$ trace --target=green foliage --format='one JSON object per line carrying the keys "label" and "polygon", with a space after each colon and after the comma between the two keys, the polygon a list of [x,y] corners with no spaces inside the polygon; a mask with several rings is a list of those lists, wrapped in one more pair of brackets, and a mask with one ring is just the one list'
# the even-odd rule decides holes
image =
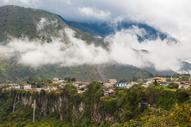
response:
{"label": "green foliage", "polygon": [[176,89],[180,86],[176,83],[171,83],[167,86],[172,89]]}
{"label": "green foliage", "polygon": [[[52,37],[58,37],[59,35],[59,30],[61,30],[62,29],[64,25],[61,19],[56,15],[40,10],[28,9],[20,7],[12,6],[5,6],[0,8],[0,16],[1,14],[0,21],[0,42],[5,42],[9,40],[10,39],[9,37],[19,38],[21,39],[26,37],[30,40],[33,40],[38,39],[45,42],[45,41],[48,42],[52,41],[51,38]],[[48,20],[49,21],[56,21],[57,19],[57,24],[50,23],[43,28],[42,30],[38,31],[37,29],[37,25],[40,22],[41,18],[44,18]]]}
{"label": "green foliage", "polygon": [[[96,71],[97,66],[89,65],[84,65],[72,67],[61,67],[58,65],[48,65],[40,67],[37,69],[32,69],[31,67],[18,64],[17,61],[12,58],[8,60],[4,59],[0,59],[0,80],[1,82],[12,81],[17,82],[26,81],[33,82],[36,80],[47,80],[52,79],[55,77],[63,78],[72,77],[77,80],[86,81],[86,80],[90,81],[95,80],[99,80],[101,79],[98,72]],[[106,65],[99,65],[103,75],[108,79],[113,78],[119,79],[119,80],[123,78],[124,79],[131,80],[135,78],[135,79],[143,77],[147,78],[152,76],[151,74],[145,71],[141,71],[138,69],[134,67],[128,66]],[[135,75],[135,73],[137,73],[140,75]]]}
{"label": "green foliage", "polygon": [[[0,92],[0,127],[50,127],[67,127],[71,126],[78,127],[91,127],[95,126],[106,127],[112,126],[113,127],[170,127],[174,126],[187,127],[191,126],[191,106],[189,98],[190,96],[190,90],[181,89],[176,91],[160,88],[159,90],[158,86],[151,86],[147,88],[141,87],[139,84],[129,89],[115,89],[116,93],[112,96],[107,97],[103,96],[103,92],[102,85],[98,82],[92,82],[88,87],[87,91],[82,94],[78,94],[76,88],[72,85],[68,84],[63,90],[46,93],[44,90],[39,93],[35,93],[23,91],[8,91]],[[42,115],[41,110],[37,108],[37,115],[36,122],[32,124],[32,110],[31,106],[25,106],[20,103],[16,103],[16,109],[13,113],[13,107],[14,99],[16,95],[21,97],[25,97],[24,100],[31,98],[36,98],[38,104],[42,103],[43,101],[47,101],[48,109],[51,109],[56,106],[61,97],[63,100],[62,110],[54,109],[57,110],[53,113]],[[80,104],[84,105],[83,109],[83,113],[79,113],[78,109]],[[63,116],[63,121],[59,120],[61,113]]]}
{"label": "green foliage", "polygon": [[101,100],[102,104],[100,108],[102,109],[104,113],[109,113],[113,115],[114,115],[114,114],[117,110],[118,109],[117,102],[117,98],[107,97],[103,97]]}
{"label": "green foliage", "polygon": [[183,102],[187,102],[191,103],[190,97],[191,95],[191,91],[189,88],[188,90],[184,89],[180,89],[176,91],[176,97],[178,101],[178,102],[183,103]]}
{"label": "green foliage", "polygon": [[181,127],[190,127],[191,125],[191,105],[187,104],[182,104],[184,105],[177,105],[173,108],[175,109],[172,109],[171,118],[175,120],[173,121],[177,121],[175,122]]}

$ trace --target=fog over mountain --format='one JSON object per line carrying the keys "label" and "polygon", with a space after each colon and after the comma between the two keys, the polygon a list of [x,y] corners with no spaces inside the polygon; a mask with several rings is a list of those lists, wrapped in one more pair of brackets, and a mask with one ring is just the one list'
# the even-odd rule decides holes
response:
{"label": "fog over mountain", "polygon": [[[130,27],[123,27],[103,36],[93,36],[86,31],[81,32],[81,27],[75,28],[75,25],[69,26],[72,24],[62,21],[65,25],[58,30],[56,26],[59,26],[61,19],[59,21],[52,19],[48,19],[42,16],[35,23],[35,28],[40,38],[28,38],[21,30],[21,36],[17,37],[10,35],[6,36],[9,38],[6,42],[3,39],[0,53],[2,57],[11,58],[15,57],[18,59],[17,63],[22,64],[36,68],[46,65],[53,65],[55,64],[64,67],[87,65],[109,64],[130,65],[142,69],[151,67],[159,71],[163,71],[170,70],[178,72],[190,71],[191,57],[189,53],[191,50],[190,38],[189,33],[191,31],[190,20],[190,8],[187,6],[190,2],[186,0],[177,2],[176,3],[171,0],[167,0],[167,2],[161,2],[157,0],[156,3],[147,0],[143,2],[129,0],[125,1],[121,0],[121,4],[107,0],[103,2],[99,0],[95,2],[96,4],[92,5],[91,2],[69,0],[64,2],[57,0],[57,3],[55,2],[35,0],[28,1],[18,0],[10,1],[12,0],[3,0],[0,5],[6,5],[11,4],[42,9],[58,14],[62,18],[67,20],[89,24],[94,23],[94,24],[107,23],[114,26],[119,23],[127,21],[133,23]],[[136,24],[145,24],[155,30],[154,39],[152,33],[149,33],[147,28],[141,27]],[[49,28],[53,29],[57,29],[57,32],[52,32]],[[172,15],[172,11],[176,12],[177,16]],[[162,10],[157,6],[160,5],[164,7]],[[186,12],[181,9],[185,8]],[[44,6],[45,3],[48,6]]]}
{"label": "fog over mountain", "polygon": [[0,48],[0,77],[3,81],[6,80],[10,80],[31,79],[35,78],[40,79],[58,77],[74,77],[81,80],[104,80],[109,78],[126,79],[141,78],[150,76],[152,75],[148,72],[130,65],[123,65],[119,64],[111,58],[109,51],[109,43],[105,43],[103,38],[92,37],[89,33],[82,32],[82,31],[66,24],[61,17],[55,14],[40,10],[15,6],[4,6],[0,8],[0,14],[1,16],[0,21],[1,26],[0,33],[4,36],[0,36],[1,43]]}

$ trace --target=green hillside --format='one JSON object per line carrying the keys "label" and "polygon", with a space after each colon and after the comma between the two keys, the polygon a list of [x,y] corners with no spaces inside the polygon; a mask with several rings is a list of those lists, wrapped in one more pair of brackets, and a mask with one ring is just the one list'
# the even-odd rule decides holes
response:
{"label": "green hillside", "polygon": [[[60,16],[46,11],[28,8],[14,6],[8,5],[10,6],[6,6],[0,7],[0,42],[2,43],[8,41],[12,38],[23,39],[21,38],[26,38],[30,40],[40,40],[44,42],[51,42],[53,38],[59,38],[63,41],[68,42],[67,37],[64,28],[69,27],[69,26],[64,23],[62,18]],[[86,33],[81,32],[81,31],[71,27],[70,28],[75,30],[76,32],[76,37],[80,38],[87,41],[88,42],[92,41],[93,38]]]}
{"label": "green hillside", "polygon": [[143,70],[136,68],[132,66],[123,66],[114,64],[110,65],[85,65],[70,67],[61,67],[58,65],[49,65],[43,66],[37,69],[34,69],[30,67],[17,64],[14,60],[0,60],[0,82],[11,81],[34,80],[47,79],[51,79],[55,77],[65,78],[69,77],[78,79],[79,80],[89,81],[96,80],[104,80],[112,78],[115,78],[120,80],[123,79],[132,80],[138,78],[147,78],[152,76],[153,75]]}
{"label": "green hillside", "polygon": [[[76,33],[75,35],[76,37],[86,41],[88,44],[91,43],[98,45],[104,46],[104,42],[100,39],[96,39],[89,34],[72,27],[65,24],[61,16],[48,12],[41,10],[26,8],[15,6],[4,6],[0,8],[0,45],[7,44],[12,38],[23,39],[27,38],[30,40],[36,40],[43,43],[54,43],[52,39],[54,38],[58,38],[62,41],[66,43],[70,43],[66,33],[65,34],[64,28],[69,28],[73,29]],[[104,78],[133,79],[133,78],[148,77],[152,75],[147,72],[131,66],[108,65],[104,65],[94,66],[85,65],[74,67],[61,67],[57,65],[47,65],[37,69],[34,69],[27,66],[17,64],[16,60],[12,58],[8,60],[9,59],[4,59],[0,58],[0,81],[12,80],[16,81],[18,80],[37,79],[59,77],[73,77],[82,80],[99,80]]]}
{"label": "green hillside", "polygon": [[[24,8],[15,6],[5,6],[0,8],[0,41],[7,41],[10,37],[19,38],[26,37],[30,39],[40,39],[43,41],[51,41],[51,36],[58,36],[58,31],[63,28],[65,24],[61,21],[59,17],[55,15],[44,11],[31,9],[27,8],[28,9]],[[43,18],[50,22],[56,21],[54,22],[58,24],[56,25],[53,23],[46,25],[44,29],[38,31],[37,29],[37,25],[41,20]],[[42,34],[40,34],[44,32],[46,33]]]}

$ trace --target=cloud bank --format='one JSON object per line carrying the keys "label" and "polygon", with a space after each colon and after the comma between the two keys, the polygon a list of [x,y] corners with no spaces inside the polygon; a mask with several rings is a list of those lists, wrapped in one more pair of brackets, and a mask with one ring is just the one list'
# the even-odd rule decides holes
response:
{"label": "cloud bank", "polygon": [[116,63],[126,65],[132,65],[141,68],[149,67],[153,67],[159,70],[172,70],[177,72],[181,71],[182,65],[182,61],[187,61],[185,62],[191,63],[191,57],[189,53],[191,49],[188,42],[187,45],[180,43],[169,42],[168,40],[163,40],[163,41],[159,39],[152,41],[147,40],[141,43],[138,40],[136,34],[144,35],[145,31],[136,27],[131,28],[133,29],[123,30],[118,32],[105,38],[105,43],[107,43],[108,49],[92,44],[88,44],[84,41],[80,39],[75,37],[75,31],[69,28],[65,28],[65,31],[70,43],[61,42],[55,39],[52,43],[44,43],[35,41],[19,40],[15,39],[11,41],[6,45],[0,45],[0,55],[5,56],[9,58],[14,57],[18,57],[18,63],[30,66],[34,68],[49,64],[56,64],[62,66],[75,66],[82,65],[86,64],[91,65]]}
{"label": "cloud bank", "polygon": [[105,62],[108,61],[107,51],[100,47],[95,47],[93,44],[89,45],[85,42],[82,40],[78,39],[74,37],[75,32],[71,29],[65,27],[65,31],[68,37],[70,42],[69,44],[55,39],[54,42],[50,43],[44,43],[36,41],[28,41],[27,39],[21,40],[19,40],[15,39],[11,41],[6,45],[1,45],[0,48],[0,56],[5,56],[9,58],[17,56],[18,58],[18,63],[28,65],[35,68],[41,66],[49,64],[58,64],[62,66],[75,66],[85,64],[100,64]]}
{"label": "cloud bank", "polygon": [[[178,40],[177,45],[166,40],[162,41],[158,39],[154,41],[146,41],[142,43],[138,42],[135,34],[144,34],[144,31],[140,29],[134,28],[130,30],[124,30],[116,32],[116,33],[105,38],[109,44],[109,51],[93,45],[88,45],[83,41],[72,36],[72,32],[69,33],[72,43],[69,47],[64,45],[64,42],[59,42],[55,40],[55,42],[50,44],[40,44],[36,42],[31,42],[15,40],[5,46],[1,46],[2,50],[0,52],[6,52],[7,48],[14,52],[19,52],[21,55],[19,61],[21,63],[30,64],[34,62],[28,58],[33,58],[36,64],[35,66],[46,64],[59,64],[63,66],[86,64],[95,64],[111,62],[117,62],[121,64],[127,64],[142,67],[153,66],[159,70],[163,70],[170,69],[178,72],[182,67],[182,60],[191,63],[191,57],[190,53],[191,49],[190,37],[191,29],[191,7],[190,9],[191,1],[189,0],[154,0],[156,1],[150,0],[99,0],[88,1],[76,0],[56,0],[52,1],[48,0],[2,0],[0,5],[4,5],[11,4],[42,9],[47,10],[62,15],[64,18],[79,21],[113,21],[111,22],[126,20],[136,22],[146,23],[160,30],[169,34]],[[21,46],[23,50],[16,48]],[[32,48],[27,48],[28,47],[34,47]]]}
{"label": "cloud bank", "polygon": [[98,19],[99,20],[103,20],[103,21],[109,18],[111,14],[111,13],[106,11],[95,9],[97,8],[83,7],[79,9],[80,13],[82,17],[90,17],[88,18],[92,17],[94,21],[95,20]]}

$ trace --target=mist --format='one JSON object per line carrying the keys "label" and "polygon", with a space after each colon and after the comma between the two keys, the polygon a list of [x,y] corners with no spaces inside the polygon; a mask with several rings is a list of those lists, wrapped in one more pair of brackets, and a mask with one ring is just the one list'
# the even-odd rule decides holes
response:
{"label": "mist", "polygon": [[35,68],[50,64],[52,65],[56,64],[63,67],[68,66],[77,66],[86,64],[91,65],[116,63],[126,65],[132,65],[138,67],[138,68],[153,67],[158,70],[172,70],[180,73],[182,66],[182,62],[191,63],[191,56],[189,53],[191,49],[189,42],[175,42],[167,39],[162,41],[159,37],[157,40],[146,40],[140,43],[136,35],[144,36],[145,32],[144,30],[137,27],[132,28],[127,30],[122,30],[115,33],[106,37],[104,42],[107,43],[107,49],[100,46],[95,46],[94,43],[88,45],[85,41],[75,37],[75,31],[69,28],[65,28],[65,32],[68,38],[70,43],[63,42],[58,39],[54,39],[53,42],[49,43],[37,41],[30,41],[27,39],[13,39],[5,45],[0,45],[0,57],[4,58],[18,57],[17,63],[25,65]]}
{"label": "mist", "polygon": [[12,39],[8,44],[0,46],[0,56],[9,58],[13,57],[17,57],[18,59],[18,63],[30,66],[34,68],[49,64],[58,64],[61,66],[75,66],[85,64],[100,64],[105,62],[108,61],[108,54],[105,49],[101,48],[102,47],[97,47],[92,44],[89,45],[85,42],[84,41],[74,37],[76,32],[71,29],[68,28],[64,28],[70,43],[66,42],[62,42],[58,39],[54,39],[53,42],[49,43],[38,41],[30,41],[27,39]]}
{"label": "mist", "polygon": [[[142,36],[146,33],[144,30],[137,27],[132,27],[131,29],[118,31],[115,33],[104,38],[107,48],[104,48],[100,46],[95,46],[94,43],[88,44],[85,41],[75,37],[75,31],[69,28],[64,29],[66,35],[69,39],[70,43],[65,42],[58,38],[53,38],[53,43],[43,43],[37,40],[33,41],[29,41],[28,39],[13,39],[5,45],[0,45],[0,56],[3,58],[7,58],[16,57],[19,64],[23,64],[35,68],[49,64],[57,64],[61,66],[75,66],[87,64],[90,65],[116,63],[126,65],[132,65],[141,68],[153,67],[157,70],[172,70],[177,72],[181,72],[183,67],[183,61],[191,65],[191,55],[189,54],[191,50],[191,46],[190,42],[191,38],[190,34],[191,30],[191,18],[190,0],[177,0],[176,2],[173,0],[169,0],[165,1],[157,0],[153,2],[150,0],[121,0],[117,1],[111,0],[99,1],[95,1],[93,6],[92,2],[82,1],[76,1],[70,0],[65,3],[59,0],[59,7],[55,2],[36,0],[32,1],[26,0],[26,2],[19,0],[8,0],[0,3],[0,5],[12,4],[16,5],[20,5],[27,7],[33,7],[43,9],[62,15],[64,18],[69,16],[72,19],[81,21],[85,20],[89,21],[91,20],[100,21],[111,21],[115,25],[121,21],[125,20],[137,22],[145,23],[175,38],[176,42],[170,39],[162,40],[159,38],[155,40],[144,40],[141,44],[138,40],[136,35]],[[46,20],[43,18],[37,26],[37,30],[41,30],[48,25]],[[52,21],[51,24],[56,24],[58,21]],[[79,11],[70,11],[75,9]]]}

